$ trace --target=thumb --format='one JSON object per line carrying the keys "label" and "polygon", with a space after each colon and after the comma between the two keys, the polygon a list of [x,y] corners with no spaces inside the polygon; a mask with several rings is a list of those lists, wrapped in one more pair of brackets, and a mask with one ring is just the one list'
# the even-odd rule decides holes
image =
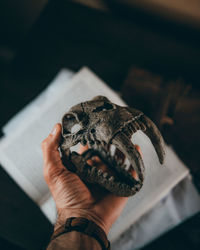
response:
{"label": "thumb", "polygon": [[52,131],[49,135],[42,143],[42,147],[44,162],[45,164],[50,163],[55,163],[59,161],[60,160],[61,162],[60,155],[58,149],[61,138],[61,123],[60,125],[59,123],[55,125]]}
{"label": "thumb", "polygon": [[59,145],[61,138],[61,124],[56,124],[53,129],[51,133],[49,135],[42,143],[42,147],[44,163],[44,167],[43,171],[44,173],[44,177],[47,183],[50,184],[63,170],[67,171],[67,170],[63,165],[61,159],[60,154],[58,150]]}

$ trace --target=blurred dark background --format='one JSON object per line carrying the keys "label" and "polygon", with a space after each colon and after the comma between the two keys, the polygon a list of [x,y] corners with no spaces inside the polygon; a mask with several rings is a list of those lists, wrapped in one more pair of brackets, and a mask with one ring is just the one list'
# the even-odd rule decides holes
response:
{"label": "blurred dark background", "polygon": [[[85,65],[89,67],[114,89],[120,92],[129,105],[137,105],[154,119],[164,134],[166,141],[174,145],[176,151],[191,169],[196,187],[199,189],[199,179],[200,175],[198,155],[199,145],[199,123],[200,39],[200,0],[187,0],[183,2],[179,0],[156,0],[152,3],[148,0],[135,1],[127,0],[78,0],[74,1],[62,0],[0,0],[0,103],[0,128],[17,112],[21,109],[42,91],[61,68],[66,67],[76,71]],[[35,204],[27,197],[7,174],[0,167],[0,249],[44,249],[52,232],[52,226],[42,214]],[[199,214],[149,245],[144,249],[200,249],[200,218]],[[148,97],[144,94],[145,89],[141,90],[138,86],[145,86],[142,84],[153,79],[153,88],[159,85],[159,91]],[[149,103],[154,103],[151,110],[148,110]],[[156,109],[158,103],[162,104],[162,109]],[[174,135],[178,135],[177,140],[173,141]]]}

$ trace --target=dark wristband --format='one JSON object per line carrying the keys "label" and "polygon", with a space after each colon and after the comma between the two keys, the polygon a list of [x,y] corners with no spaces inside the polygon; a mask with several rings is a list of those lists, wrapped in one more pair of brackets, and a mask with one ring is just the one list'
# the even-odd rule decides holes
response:
{"label": "dark wristband", "polygon": [[110,248],[110,242],[109,242],[105,233],[102,229],[102,228],[92,221],[89,220],[85,218],[79,217],[72,217],[67,219],[65,225],[62,226],[57,229],[53,234],[51,238],[51,240],[52,240],[61,235],[65,233],[73,231],[77,231],[85,234],[94,238],[98,241],[101,246],[103,250],[109,250]]}

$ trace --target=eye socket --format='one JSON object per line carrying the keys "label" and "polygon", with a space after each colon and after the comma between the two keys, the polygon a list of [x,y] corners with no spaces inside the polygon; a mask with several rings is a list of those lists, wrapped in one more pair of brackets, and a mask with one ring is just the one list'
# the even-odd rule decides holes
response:
{"label": "eye socket", "polygon": [[77,133],[81,128],[81,126],[74,115],[72,114],[66,114],[63,118],[63,132],[64,134],[73,133]]}
{"label": "eye socket", "polygon": [[104,102],[104,105],[98,107],[93,110],[93,112],[97,112],[110,110],[114,108],[112,104],[110,103]]}

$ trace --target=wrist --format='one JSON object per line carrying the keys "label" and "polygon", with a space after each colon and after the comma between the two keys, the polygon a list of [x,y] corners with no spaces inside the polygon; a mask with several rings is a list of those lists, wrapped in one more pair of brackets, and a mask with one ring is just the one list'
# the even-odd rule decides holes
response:
{"label": "wrist", "polygon": [[[75,231],[76,231],[83,234],[82,235],[76,235],[76,234],[73,236],[78,236],[80,241],[82,241],[81,248],[82,250],[82,246],[85,249],[83,246],[84,244],[84,239],[83,235],[87,235],[95,239],[99,244],[103,250],[110,250],[110,242],[109,242],[105,233],[102,229],[102,228],[92,221],[82,217],[71,217],[66,220],[65,224],[61,226],[55,231],[54,232],[51,238],[51,240],[55,240],[54,239],[59,237],[63,234],[69,233]],[[95,248],[93,244],[93,247],[90,249],[99,249],[95,243]],[[91,243],[91,238],[90,241]]]}
{"label": "wrist", "polygon": [[93,212],[91,212],[88,208],[87,210],[81,209],[59,209],[58,211],[58,215],[57,220],[55,225],[54,230],[57,230],[60,226],[64,225],[67,219],[71,217],[80,217],[85,218],[92,221],[98,225],[106,234],[107,235],[108,235],[111,225],[108,225],[110,224],[104,222],[98,215]]}

